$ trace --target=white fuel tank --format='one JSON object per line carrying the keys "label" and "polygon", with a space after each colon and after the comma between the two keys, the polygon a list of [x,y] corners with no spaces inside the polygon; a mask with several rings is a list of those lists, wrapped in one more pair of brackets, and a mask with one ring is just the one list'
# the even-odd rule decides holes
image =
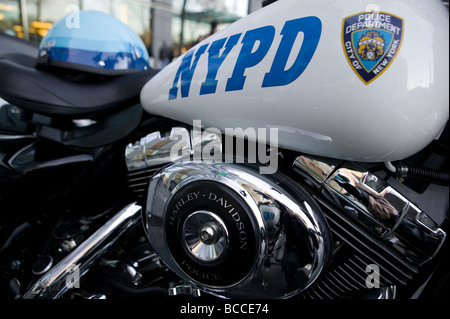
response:
{"label": "white fuel tank", "polygon": [[368,0],[280,0],[238,21],[201,42],[165,68],[146,84],[141,94],[141,102],[147,112],[191,124],[200,119],[204,128],[213,127],[220,129],[278,128],[278,146],[316,155],[350,160],[372,162],[400,160],[418,152],[439,135],[449,117],[449,13],[440,0],[382,0],[378,1]]}

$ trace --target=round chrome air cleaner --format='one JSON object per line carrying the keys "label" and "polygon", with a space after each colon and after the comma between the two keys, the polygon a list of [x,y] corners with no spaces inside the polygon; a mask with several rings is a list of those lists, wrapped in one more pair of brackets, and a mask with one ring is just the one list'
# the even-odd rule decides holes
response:
{"label": "round chrome air cleaner", "polygon": [[258,175],[258,167],[234,164],[177,163],[164,168],[151,178],[144,211],[145,231],[152,247],[166,265],[183,279],[211,294],[232,298],[281,298],[288,297],[305,289],[319,276],[329,257],[331,244],[331,235],[327,224],[314,200],[299,186],[282,174]]}
{"label": "round chrome air cleaner", "polygon": [[258,221],[254,216],[248,202],[238,193],[215,178],[209,179],[204,176],[195,175],[177,185],[166,201],[163,227],[165,240],[164,246],[169,250],[172,260],[176,263],[176,267],[192,280],[210,288],[237,286],[256,266],[257,260],[256,256],[262,255],[262,244],[259,229],[264,227],[262,219]]}

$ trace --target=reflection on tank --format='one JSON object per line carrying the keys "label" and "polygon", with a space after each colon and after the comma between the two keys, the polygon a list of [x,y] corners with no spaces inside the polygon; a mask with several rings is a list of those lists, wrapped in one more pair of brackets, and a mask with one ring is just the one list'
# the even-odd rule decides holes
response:
{"label": "reflection on tank", "polygon": [[378,237],[388,241],[396,250],[405,255],[409,259],[420,265],[431,259],[443,243],[446,235],[432,219],[396,190],[383,180],[359,166],[338,161],[326,162],[318,158],[299,156],[294,165],[301,169],[318,182],[324,186],[324,190],[330,195],[347,215]]}

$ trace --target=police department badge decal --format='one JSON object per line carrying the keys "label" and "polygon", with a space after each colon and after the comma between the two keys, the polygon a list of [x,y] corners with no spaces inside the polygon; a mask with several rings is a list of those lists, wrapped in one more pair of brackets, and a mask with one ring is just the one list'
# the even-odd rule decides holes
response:
{"label": "police department badge decal", "polygon": [[384,72],[392,63],[400,49],[403,37],[403,19],[386,12],[361,12],[345,18],[344,17],[342,31],[342,39],[344,51],[348,61],[355,72],[365,84],[369,84]]}

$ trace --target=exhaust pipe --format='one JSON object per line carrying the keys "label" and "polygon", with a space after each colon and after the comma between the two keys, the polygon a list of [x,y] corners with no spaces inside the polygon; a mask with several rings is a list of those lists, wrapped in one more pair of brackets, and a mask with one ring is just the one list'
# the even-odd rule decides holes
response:
{"label": "exhaust pipe", "polygon": [[141,221],[141,207],[135,203],[131,203],[125,207],[87,239],[78,247],[47,272],[24,294],[23,299],[56,299],[62,296],[68,289],[72,288],[70,281],[75,274],[80,278],[88,272],[93,264],[119,239],[121,235]]}

